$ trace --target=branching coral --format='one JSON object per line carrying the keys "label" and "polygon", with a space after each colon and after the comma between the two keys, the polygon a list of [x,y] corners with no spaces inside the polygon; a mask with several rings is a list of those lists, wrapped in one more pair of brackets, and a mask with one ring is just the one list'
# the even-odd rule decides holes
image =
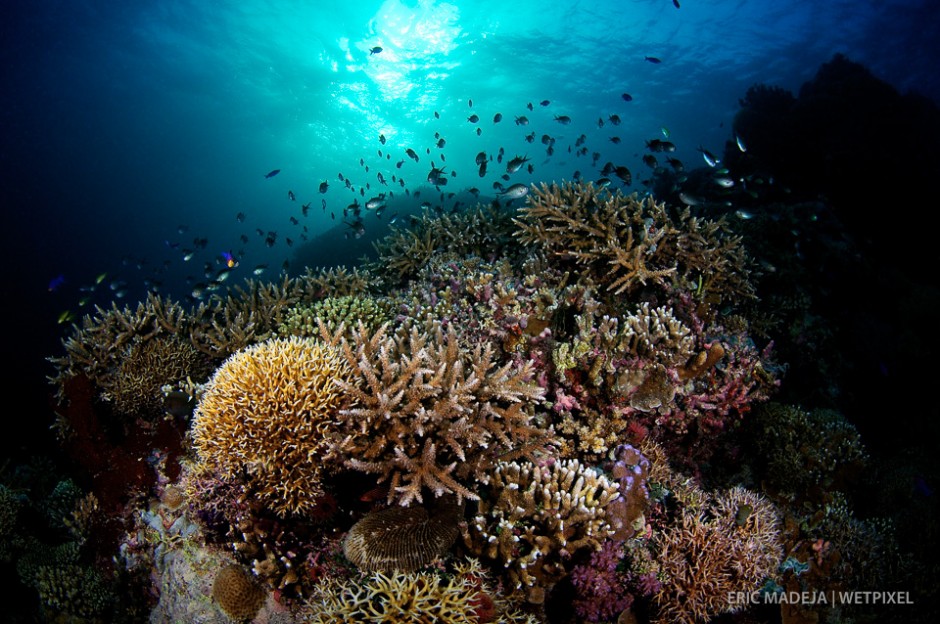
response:
{"label": "branching coral", "polygon": [[[66,355],[49,359],[57,369],[57,374],[51,381],[56,384],[59,399],[64,400],[63,388],[66,380],[77,375],[84,375],[101,388],[116,385],[111,376],[133,344],[144,344],[157,337],[173,336],[185,330],[192,321],[182,307],[175,303],[151,293],[145,302],[139,303],[135,309],[129,307],[119,308],[113,303],[110,309],[96,308],[96,314],[83,316],[81,327],[76,328],[63,342]],[[164,383],[175,381],[167,378]]]}
{"label": "branching coral", "polygon": [[469,560],[456,565],[454,573],[445,578],[432,572],[396,572],[386,575],[378,571],[362,581],[340,581],[330,578],[316,586],[315,591],[305,608],[304,621],[314,624],[345,624],[351,622],[390,624],[410,622],[432,622],[442,624],[472,624],[495,621],[511,624],[536,624],[535,618],[514,610],[504,601],[491,596],[492,589],[478,562]]}
{"label": "branching coral", "polygon": [[360,321],[373,331],[386,322],[391,320],[390,304],[387,300],[364,296],[342,296],[338,297],[328,297],[311,305],[303,304],[297,305],[288,312],[286,320],[277,330],[279,335],[284,336],[291,335],[305,337],[314,337],[320,334],[318,321],[323,322],[332,333],[340,324],[352,328]]}
{"label": "branching coral", "polygon": [[244,475],[262,500],[280,515],[308,512],[323,493],[321,478],[323,457],[329,449],[336,411],[348,403],[337,384],[349,384],[352,379],[352,370],[335,348],[313,340],[293,337],[288,339],[276,339],[242,350],[231,357],[217,370],[208,384],[196,410],[192,433],[200,461],[224,477]]}
{"label": "branching coral", "polygon": [[165,396],[161,390],[164,385],[177,383],[191,378],[204,379],[211,371],[207,358],[188,343],[175,336],[158,336],[144,341],[136,339],[129,345],[121,357],[116,370],[103,385],[103,397],[113,402],[115,409],[124,414],[144,416],[152,418],[162,416],[165,410]]}
{"label": "branching coral", "polygon": [[422,501],[426,489],[438,496],[451,492],[462,499],[475,499],[474,483],[484,475],[492,457],[499,452],[517,450],[546,436],[532,421],[533,408],[543,395],[543,389],[532,383],[532,363],[517,367],[511,363],[499,365],[491,345],[479,345],[469,352],[460,349],[453,327],[445,332],[437,322],[426,328],[406,323],[392,336],[384,326],[372,334],[361,324],[349,338],[322,330],[327,341],[340,345],[347,366],[355,371],[355,379],[338,379],[336,384],[358,404],[340,410],[337,425],[341,440],[334,449],[353,469],[382,475],[380,481],[390,482],[388,501],[407,505],[413,501]]}
{"label": "branching coral", "polygon": [[636,195],[624,196],[619,190],[612,194],[591,184],[567,183],[561,186],[544,184],[530,193],[528,205],[519,211],[516,235],[524,244],[544,249],[552,257],[616,293],[634,293],[649,283],[665,287],[675,283],[714,300],[754,297],[754,290],[748,279],[747,257],[739,239],[728,234],[722,224],[692,217],[687,208],[676,216],[670,216],[664,204],[657,203],[650,197],[640,200]]}
{"label": "branching coral", "polygon": [[565,574],[565,563],[580,548],[597,549],[612,532],[605,509],[619,494],[618,485],[575,460],[563,460],[546,467],[529,463],[501,462],[491,476],[490,485],[491,496],[480,501],[478,511],[469,522],[463,537],[465,544],[475,556],[499,563],[505,568],[511,590],[533,587],[550,587]]}
{"label": "branching coral", "polygon": [[409,228],[391,227],[392,233],[375,245],[379,257],[372,270],[392,276],[397,280],[413,277],[431,258],[435,253],[442,252],[459,256],[472,255],[487,259],[493,259],[504,255],[513,250],[512,239],[512,226],[509,212],[500,210],[496,207],[480,205],[469,211],[437,216],[424,215]]}
{"label": "branching coral", "polygon": [[765,580],[775,575],[783,554],[780,539],[780,519],[775,507],[760,495],[739,487],[706,496],[703,508],[684,506],[676,522],[653,537],[664,582],[654,601],[658,608],[659,621],[692,623],[708,619],[722,613],[732,612],[741,607],[731,600],[736,593],[755,592]]}

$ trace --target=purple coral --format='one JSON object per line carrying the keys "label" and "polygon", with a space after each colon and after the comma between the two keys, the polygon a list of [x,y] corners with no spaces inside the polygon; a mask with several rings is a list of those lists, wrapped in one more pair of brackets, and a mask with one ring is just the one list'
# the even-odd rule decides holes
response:
{"label": "purple coral", "polygon": [[628,590],[628,575],[618,569],[623,553],[621,541],[608,541],[603,544],[601,549],[593,553],[588,562],[574,567],[570,577],[577,594],[573,602],[576,614],[586,622],[600,622],[616,618],[620,612],[630,607],[634,599]]}
{"label": "purple coral", "polygon": [[608,519],[614,532],[613,538],[624,541],[633,537],[637,530],[636,524],[642,521],[649,504],[649,496],[647,481],[650,468],[650,461],[641,454],[639,450],[628,444],[617,446],[613,453],[614,463],[611,469],[611,476],[618,482],[620,493],[619,497],[607,506]]}

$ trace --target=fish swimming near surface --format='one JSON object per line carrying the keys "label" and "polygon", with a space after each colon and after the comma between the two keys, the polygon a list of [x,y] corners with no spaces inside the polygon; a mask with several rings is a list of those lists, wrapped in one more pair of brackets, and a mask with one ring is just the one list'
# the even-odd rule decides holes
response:
{"label": "fish swimming near surface", "polygon": [[296,200],[295,195],[292,190],[289,190],[288,192],[288,196],[289,200],[294,201]]}
{"label": "fish swimming near surface", "polygon": [[502,114],[500,113],[496,113],[493,119],[493,123],[499,123],[502,119]]}
{"label": "fish swimming near surface", "polygon": [[622,92],[621,97],[624,101],[629,102],[633,100],[633,96],[628,93],[623,93]]}
{"label": "fish swimming near surface", "polygon": [[416,152],[411,148],[407,148],[406,150],[406,154],[416,162],[418,162],[419,158]]}
{"label": "fish swimming near surface", "polygon": [[516,125],[526,126],[530,121],[524,116],[516,116],[515,121]]}
{"label": "fish swimming near surface", "polygon": [[614,114],[612,114],[608,118],[611,124],[616,125],[620,125],[621,123],[621,119],[618,115]]}
{"label": "fish swimming near surface", "polygon": [[569,116],[565,115],[555,115],[554,120],[563,125],[567,125],[571,123],[571,119]]}
{"label": "fish swimming near surface", "polygon": [[650,56],[646,56],[645,55],[644,60],[653,64],[660,64],[662,60],[657,57]]}
{"label": "fish swimming near surface", "polygon": [[271,178],[275,176],[280,173],[281,169],[275,169],[264,175],[265,180],[266,179]]}
{"label": "fish swimming near surface", "polygon": [[541,106],[545,107],[550,105],[550,100],[542,100],[540,103]]}
{"label": "fish swimming near surface", "polygon": [[370,49],[370,56],[383,52],[383,48],[379,46],[375,46]]}

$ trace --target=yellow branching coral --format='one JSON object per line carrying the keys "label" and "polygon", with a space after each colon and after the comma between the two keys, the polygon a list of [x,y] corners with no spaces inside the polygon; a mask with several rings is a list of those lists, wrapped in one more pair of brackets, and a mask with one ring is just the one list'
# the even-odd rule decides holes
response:
{"label": "yellow branching coral", "polygon": [[546,588],[565,575],[564,562],[580,548],[597,549],[613,532],[606,516],[605,507],[619,496],[619,486],[576,460],[563,460],[546,467],[529,463],[501,462],[492,474],[490,486],[494,496],[480,502],[478,512],[469,523],[463,538],[466,545],[474,555],[496,562],[505,567],[511,590],[538,585]]}
{"label": "yellow branching coral", "polygon": [[748,282],[747,259],[741,240],[727,234],[722,223],[693,218],[687,208],[673,218],[667,211],[666,206],[648,197],[640,199],[635,195],[625,196],[618,190],[614,194],[591,184],[543,185],[530,192],[527,206],[521,209],[515,222],[518,228],[515,234],[524,244],[543,249],[554,259],[571,263],[571,267],[615,293],[632,292],[650,283],[663,285],[679,283],[703,296],[720,300],[735,297],[754,297],[753,286]]}
{"label": "yellow branching coral", "polygon": [[332,336],[322,327],[323,336],[330,342],[340,344],[347,366],[355,371],[355,379],[338,379],[336,384],[358,403],[339,411],[340,444],[335,448],[351,468],[381,475],[380,481],[390,481],[388,500],[404,505],[423,500],[423,490],[428,489],[438,497],[450,492],[462,499],[477,499],[471,488],[491,464],[489,460],[495,452],[517,450],[544,438],[547,432],[535,427],[532,416],[534,405],[541,400],[544,390],[532,382],[532,365],[498,364],[492,345],[478,345],[470,352],[461,349],[452,326],[446,332],[437,322],[427,329],[407,324],[390,336],[385,326],[371,334],[361,323],[347,340],[342,329]]}
{"label": "yellow branching coral", "polygon": [[200,461],[225,478],[244,474],[263,502],[279,515],[304,512],[312,508],[323,493],[321,482],[322,460],[329,447],[336,411],[348,404],[337,383],[351,383],[353,372],[336,349],[314,340],[293,337],[286,339],[274,339],[245,349],[231,356],[212,376],[196,409],[192,433]]}
{"label": "yellow branching coral", "polygon": [[456,566],[453,574],[444,577],[430,572],[396,572],[386,575],[378,571],[362,581],[341,581],[330,578],[317,585],[302,614],[304,621],[313,624],[346,624],[350,622],[382,624],[402,624],[420,622],[432,622],[438,624],[477,624],[483,622],[501,622],[507,624],[535,624],[537,620],[532,616],[511,609],[510,605],[498,597],[476,560],[469,560]]}
{"label": "yellow branching coral", "polygon": [[756,591],[765,580],[775,575],[783,554],[780,538],[780,518],[773,504],[754,492],[738,487],[715,494],[701,496],[700,505],[684,505],[677,523],[654,536],[654,544],[658,552],[657,559],[664,579],[661,590],[655,597],[660,622],[692,623],[707,620],[718,614],[732,612],[742,606],[732,601],[736,594]]}

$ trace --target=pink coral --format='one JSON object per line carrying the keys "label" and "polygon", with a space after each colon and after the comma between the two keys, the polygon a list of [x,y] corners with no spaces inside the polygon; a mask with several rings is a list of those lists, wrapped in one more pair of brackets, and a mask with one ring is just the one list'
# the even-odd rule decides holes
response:
{"label": "pink coral", "polygon": [[571,580],[578,595],[573,602],[576,614],[586,622],[600,622],[616,618],[618,614],[629,607],[633,601],[633,596],[629,593],[627,584],[628,574],[617,569],[623,556],[622,541],[607,541],[602,545],[601,549],[593,553],[587,563],[576,566],[571,573]]}

